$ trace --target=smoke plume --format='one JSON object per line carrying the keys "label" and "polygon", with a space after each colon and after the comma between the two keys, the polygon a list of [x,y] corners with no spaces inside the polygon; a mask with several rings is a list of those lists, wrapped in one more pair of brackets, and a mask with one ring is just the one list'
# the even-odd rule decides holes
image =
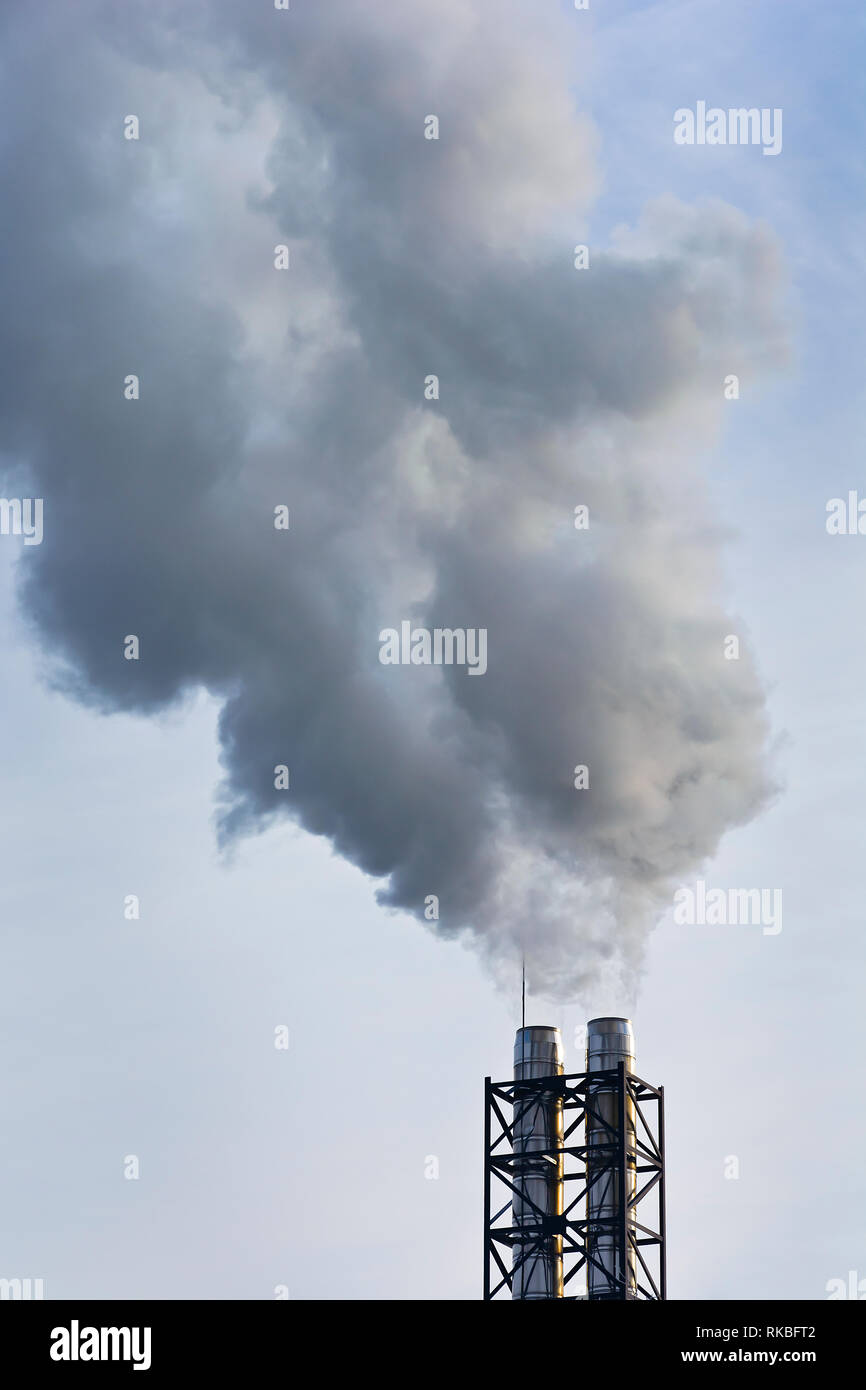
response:
{"label": "smoke plume", "polygon": [[[606,968],[638,969],[646,936],[678,880],[714,852],[724,831],[755,816],[768,797],[765,699],[741,631],[740,660],[725,660],[725,637],[740,630],[723,606],[722,547],[704,482],[731,372],[747,383],[782,359],[776,247],[768,231],[721,202],[689,207],[661,196],[633,227],[594,243],[589,215],[599,186],[600,140],[575,98],[574,23],[515,0],[442,0],[433,8],[404,0],[292,0],[292,8],[179,1],[175,4],[47,6],[5,14],[2,173],[7,198],[0,447],[11,477],[45,501],[45,542],[21,555],[20,599],[47,650],[62,657],[65,689],[104,710],[156,711],[201,686],[221,699],[220,835],[226,841],[288,815],[380,882],[380,902],[425,919],[425,902],[439,898],[438,934],[472,937],[496,970],[526,952],[532,987],[554,994],[588,988]],[[379,634],[408,620],[416,628],[485,629],[487,672],[456,665],[382,665]],[[123,659],[125,635],[139,636],[140,660]],[[138,115],[140,139],[123,138],[128,114]],[[139,376],[140,399],[124,398],[127,375]],[[274,528],[274,508],[289,507],[289,530]],[[589,245],[589,266],[575,269],[575,244]],[[275,269],[275,246],[289,247],[289,270]],[[289,790],[275,788],[275,766],[289,767]]]}

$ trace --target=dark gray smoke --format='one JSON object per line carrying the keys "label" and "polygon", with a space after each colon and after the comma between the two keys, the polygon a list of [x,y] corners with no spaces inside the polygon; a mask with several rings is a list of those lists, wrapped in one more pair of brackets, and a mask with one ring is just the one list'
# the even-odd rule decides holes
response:
{"label": "dark gray smoke", "polygon": [[[723,640],[740,629],[722,607],[719,536],[701,482],[731,371],[745,383],[783,356],[776,316],[777,254],[768,233],[722,203],[690,208],[663,198],[609,247],[593,245],[587,217],[596,185],[594,129],[572,106],[573,24],[506,0],[441,0],[435,8],[405,0],[294,0],[288,14],[249,4],[52,5],[4,16],[2,177],[6,195],[0,407],[5,462],[45,504],[45,542],[22,557],[21,600],[49,651],[63,658],[66,688],[100,708],[154,711],[202,685],[221,698],[225,839],[287,813],[383,884],[381,902],[422,916],[428,894],[440,898],[439,934],[471,933],[495,965],[526,950],[533,987],[555,993],[587,987],[610,962],[639,966],[642,942],[676,881],[714,851],[724,831],[751,818],[768,798],[764,698],[747,650],[726,661]],[[378,633],[406,618],[418,626],[487,629],[488,669],[381,665]],[[590,269],[573,268],[574,243],[590,244]],[[139,635],[141,660],[123,660],[122,639]],[[274,245],[290,246],[291,270],[274,270]],[[141,400],[122,398],[126,374],[140,376]],[[141,140],[122,138],[126,114],[139,115]],[[273,529],[277,504],[291,510],[289,533]],[[274,789],[275,765],[290,767],[290,791]],[[575,765],[589,765],[590,788],[574,790]],[[589,506],[589,530],[573,528],[576,505]],[[428,375],[440,378],[440,399],[423,399]],[[426,116],[439,117],[439,140],[424,139]]]}

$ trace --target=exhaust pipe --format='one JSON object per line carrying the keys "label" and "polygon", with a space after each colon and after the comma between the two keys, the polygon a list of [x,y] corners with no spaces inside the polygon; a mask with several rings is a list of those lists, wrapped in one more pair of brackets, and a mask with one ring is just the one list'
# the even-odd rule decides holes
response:
{"label": "exhaust pipe", "polygon": [[562,1236],[545,1230],[547,1218],[560,1216],[563,1210],[563,1160],[560,1152],[553,1158],[549,1151],[563,1148],[563,1112],[561,1095],[535,1088],[521,1097],[519,1082],[563,1074],[563,1045],[558,1027],[533,1026],[517,1029],[514,1051],[514,1077],[517,1084],[514,1109],[512,1174],[515,1191],[512,1196],[513,1299],[544,1300],[563,1297]]}
{"label": "exhaust pipe", "polygon": [[[627,1150],[625,1188],[623,1193],[620,1173],[614,1160],[621,1121],[617,1088],[607,1079],[594,1082],[590,1074],[587,1079],[590,1108],[587,1112],[586,1131],[588,1192],[587,1211],[588,1296],[590,1300],[635,1298],[637,1289],[635,1251],[630,1238],[635,1226],[635,1212],[628,1206],[636,1192],[635,1113],[633,1101],[626,1095],[624,1110]],[[635,1071],[634,1040],[630,1019],[603,1016],[587,1023],[586,1073],[616,1070],[622,1061],[629,1072]],[[622,1268],[620,1235],[624,1216],[627,1230],[625,1269]]]}

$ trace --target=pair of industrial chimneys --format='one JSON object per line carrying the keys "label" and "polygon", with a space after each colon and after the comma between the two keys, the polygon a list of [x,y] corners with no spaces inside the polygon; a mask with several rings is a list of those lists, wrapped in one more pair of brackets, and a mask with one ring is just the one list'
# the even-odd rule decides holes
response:
{"label": "pair of industrial chimneys", "polygon": [[[521,1101],[519,1083],[560,1076],[565,1068],[560,1028],[535,1026],[518,1028],[514,1052],[514,1076],[517,1093],[513,1131],[512,1245],[514,1262],[512,1298],[537,1300],[563,1297],[563,1235],[555,1231],[566,1207],[562,1151],[565,1147],[563,1106],[555,1088],[527,1088]],[[609,1158],[614,1139],[632,1149],[635,1120],[633,1100],[622,1096],[612,1077],[623,1063],[627,1073],[635,1071],[634,1042],[630,1020],[617,1017],[591,1019],[586,1030],[587,1095],[585,1141],[586,1185],[585,1239],[588,1299],[633,1297],[637,1277],[631,1240],[618,1238],[626,1225],[634,1231],[633,1201],[636,1175],[632,1164],[618,1171]],[[554,1232],[539,1239],[539,1228]]]}

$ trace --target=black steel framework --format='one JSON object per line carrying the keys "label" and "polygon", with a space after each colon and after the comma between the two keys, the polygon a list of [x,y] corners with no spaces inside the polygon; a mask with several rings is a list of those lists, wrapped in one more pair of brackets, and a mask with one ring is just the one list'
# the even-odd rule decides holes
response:
{"label": "black steel framework", "polygon": [[[587,1245],[586,1195],[592,1187],[617,1177],[620,1193],[628,1194],[617,1218],[592,1223],[595,1236],[604,1228],[615,1231],[618,1254],[614,1291],[600,1296],[609,1299],[666,1300],[664,1149],[664,1089],[651,1086],[620,1063],[617,1069],[498,1082],[485,1078],[484,1191],[484,1300],[492,1300],[504,1291],[511,1292],[514,1273],[528,1260],[540,1254],[544,1241],[557,1234],[562,1240],[564,1298],[597,1300],[599,1296],[572,1293],[574,1276],[589,1265],[601,1269]],[[532,1160],[563,1164],[563,1214],[551,1216],[534,1207],[540,1220],[537,1228],[524,1226],[517,1241],[511,1219],[511,1197],[494,1213],[492,1207],[503,1187],[535,1206],[515,1183],[519,1178],[519,1161],[513,1153],[514,1124],[529,1108],[553,1096],[561,1099],[563,1111],[562,1147],[533,1153]],[[607,1099],[616,1094],[616,1127],[606,1120],[594,1098],[603,1093]],[[590,1115],[596,1138],[591,1150],[586,1145],[586,1117]],[[633,1105],[634,1127],[625,1122],[629,1101]],[[610,1142],[598,1145],[598,1129],[608,1132]],[[628,1276],[629,1265],[637,1271],[633,1289]]]}

